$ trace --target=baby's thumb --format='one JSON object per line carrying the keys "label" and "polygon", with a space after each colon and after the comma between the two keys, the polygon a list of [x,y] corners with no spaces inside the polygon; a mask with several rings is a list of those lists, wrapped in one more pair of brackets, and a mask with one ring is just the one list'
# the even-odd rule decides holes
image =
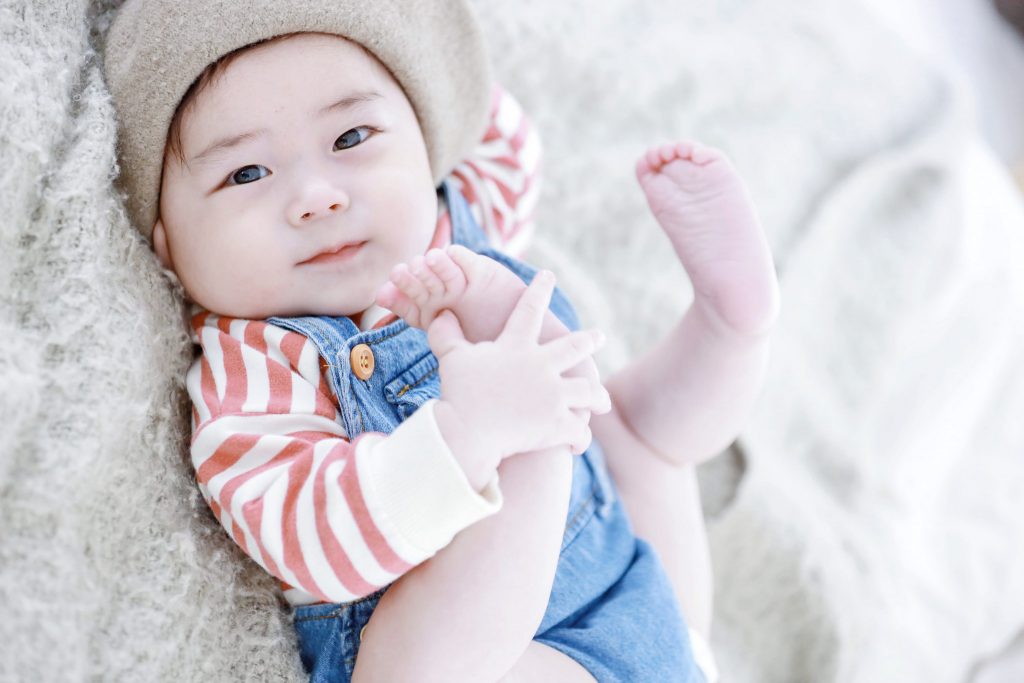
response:
{"label": "baby's thumb", "polygon": [[455,315],[450,310],[443,310],[428,327],[428,343],[435,356],[442,357],[456,348],[467,344],[461,325]]}

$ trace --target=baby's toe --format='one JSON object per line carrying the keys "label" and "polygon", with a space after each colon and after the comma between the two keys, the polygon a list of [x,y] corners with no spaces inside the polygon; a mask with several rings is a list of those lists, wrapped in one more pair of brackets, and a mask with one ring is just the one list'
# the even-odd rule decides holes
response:
{"label": "baby's toe", "polygon": [[699,148],[699,145],[691,141],[681,141],[674,144],[673,148],[674,156],[680,159],[687,159],[692,160],[695,150]]}
{"label": "baby's toe", "polygon": [[447,253],[456,266],[462,271],[466,279],[472,281],[476,278],[485,274],[488,267],[494,262],[486,257],[476,253],[461,245],[452,245],[447,248]]}
{"label": "baby's toe", "polygon": [[695,142],[684,142],[679,145],[685,146],[687,150],[683,158],[688,158],[698,165],[706,165],[717,160],[724,158],[724,154],[719,149]]}
{"label": "baby's toe", "polygon": [[424,303],[428,297],[428,293],[421,281],[410,272],[410,268],[405,264],[401,264],[392,271],[392,281],[401,292],[418,304]]}
{"label": "baby's toe", "polygon": [[661,157],[660,148],[656,147],[651,147],[646,153],[644,159],[649,170],[654,171],[660,168],[663,162]]}
{"label": "baby's toe", "polygon": [[393,310],[392,307],[396,302],[401,293],[393,282],[387,281],[379,288],[375,298],[375,302],[382,307]]}
{"label": "baby's toe", "polygon": [[444,284],[434,271],[429,260],[424,260],[419,268],[413,268],[413,274],[419,281],[427,292],[429,296],[438,297],[443,295],[444,291]]}
{"label": "baby's toe", "polygon": [[449,292],[463,288],[466,282],[466,276],[461,269],[447,252],[440,250],[436,250],[437,254],[429,255],[428,263],[433,271],[440,279],[446,288]]}
{"label": "baby's toe", "polygon": [[659,165],[671,162],[679,156],[678,151],[679,145],[666,144],[660,147],[657,151],[657,155],[659,159]]}
{"label": "baby's toe", "polygon": [[416,327],[420,327],[420,309],[410,297],[396,286],[394,282],[385,282],[378,291],[375,299],[377,304],[391,311],[403,319],[409,324]]}

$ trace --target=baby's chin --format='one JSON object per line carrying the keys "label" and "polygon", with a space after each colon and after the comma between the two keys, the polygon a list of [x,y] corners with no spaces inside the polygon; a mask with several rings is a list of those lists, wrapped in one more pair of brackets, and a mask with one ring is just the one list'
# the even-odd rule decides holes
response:
{"label": "baby's chin", "polygon": [[355,297],[347,296],[325,301],[318,297],[314,297],[288,305],[251,307],[247,309],[236,309],[251,311],[251,315],[233,317],[245,317],[251,319],[262,319],[274,317],[322,316],[331,317],[357,317],[375,304],[375,291],[365,296]]}
{"label": "baby's chin", "polygon": [[206,297],[200,292],[191,292],[188,287],[184,287],[185,298],[187,303],[224,317],[255,320],[276,317],[322,316],[337,317],[355,317],[374,306],[379,286],[362,286],[357,293],[348,288],[334,292],[324,289],[317,291],[287,292],[277,291],[278,297],[236,291],[240,296],[233,296],[224,292],[215,292]]}

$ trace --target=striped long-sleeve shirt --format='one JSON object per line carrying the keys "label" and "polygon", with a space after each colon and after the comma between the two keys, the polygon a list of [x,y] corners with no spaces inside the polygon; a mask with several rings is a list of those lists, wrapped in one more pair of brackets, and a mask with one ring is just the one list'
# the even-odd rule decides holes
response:
{"label": "striped long-sleeve shirt", "polygon": [[[365,433],[351,440],[344,428],[315,345],[304,336],[260,321],[228,318],[201,311],[192,318],[193,340],[201,351],[187,374],[186,384],[193,403],[191,455],[199,487],[214,514],[235,542],[253,559],[281,581],[287,599],[293,604],[352,601],[388,584],[447,545],[458,531],[499,510],[502,501],[495,477],[481,492],[473,490],[443,439],[433,414],[433,402],[428,402],[390,434]],[[489,127],[473,155],[453,170],[453,179],[494,246],[520,253],[532,232],[532,214],[538,191],[540,150],[538,137],[516,101],[496,88]],[[395,318],[376,306],[359,317],[362,329],[384,325]],[[450,223],[445,209],[441,208],[434,245],[450,243]]]}

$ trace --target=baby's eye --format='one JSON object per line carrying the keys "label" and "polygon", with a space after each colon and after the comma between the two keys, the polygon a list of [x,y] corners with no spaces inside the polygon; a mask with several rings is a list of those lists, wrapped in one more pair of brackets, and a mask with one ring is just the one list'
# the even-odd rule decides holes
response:
{"label": "baby's eye", "polygon": [[228,179],[228,185],[234,185],[247,184],[266,176],[270,174],[266,168],[260,165],[249,165],[241,168],[230,175]]}
{"label": "baby's eye", "polygon": [[368,126],[360,126],[345,132],[335,141],[335,149],[347,149],[358,145],[365,141],[376,131]]}

